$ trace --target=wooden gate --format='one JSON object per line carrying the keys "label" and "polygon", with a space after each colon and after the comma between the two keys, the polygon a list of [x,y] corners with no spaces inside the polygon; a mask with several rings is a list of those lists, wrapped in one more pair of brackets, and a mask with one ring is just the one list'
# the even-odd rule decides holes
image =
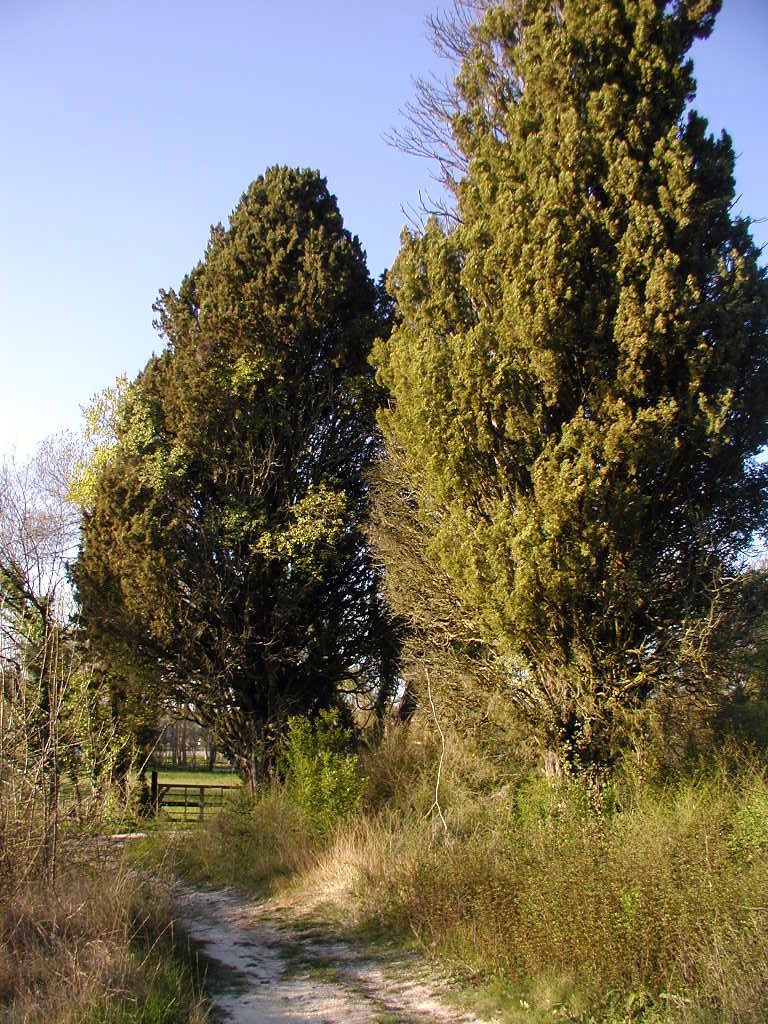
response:
{"label": "wooden gate", "polygon": [[196,819],[203,822],[207,811],[219,809],[224,806],[226,794],[231,793],[239,787],[214,784],[163,783],[158,781],[158,772],[153,770],[151,774],[151,782],[150,795],[153,812],[156,816],[161,810],[168,810],[173,817],[186,821]]}

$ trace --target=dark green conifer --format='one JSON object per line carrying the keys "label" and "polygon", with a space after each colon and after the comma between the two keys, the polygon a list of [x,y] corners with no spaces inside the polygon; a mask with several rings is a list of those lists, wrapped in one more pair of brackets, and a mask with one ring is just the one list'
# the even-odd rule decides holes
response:
{"label": "dark green conifer", "polygon": [[286,717],[335,705],[343,692],[391,685],[394,669],[394,650],[362,527],[368,509],[364,473],[375,450],[374,412],[376,391],[366,359],[373,338],[382,328],[377,291],[369,278],[360,244],[344,228],[335,200],[317,172],[273,168],[248,187],[225,228],[214,229],[204,258],[176,291],[162,292],[155,311],[168,348],[151,362],[119,402],[116,445],[102,461],[85,521],[76,578],[85,624],[93,641],[123,671],[157,671],[171,696],[189,702],[200,720],[214,727],[225,749],[252,775],[268,761],[272,739]]}
{"label": "dark green conifer", "polygon": [[422,235],[406,234],[390,280],[400,320],[390,340],[378,343],[374,356],[393,401],[381,417],[383,432],[405,470],[432,561],[448,578],[464,613],[506,679],[507,693],[567,762],[579,763],[609,760],[636,711],[693,697],[706,703],[723,681],[714,664],[719,628],[741,605],[733,579],[746,545],[766,523],[766,471],[755,459],[768,437],[768,289],[746,221],[732,216],[734,152],[727,134],[715,140],[687,105],[695,92],[688,48],[711,31],[720,0],[512,0],[490,6],[466,38],[450,129],[468,170],[457,186],[455,227],[431,221]]}

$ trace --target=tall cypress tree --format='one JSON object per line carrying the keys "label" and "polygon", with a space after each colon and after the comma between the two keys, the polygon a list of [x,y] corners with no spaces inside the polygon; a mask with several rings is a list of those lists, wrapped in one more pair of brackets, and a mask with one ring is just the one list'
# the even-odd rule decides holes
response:
{"label": "tall cypress tree", "polygon": [[721,682],[713,662],[719,626],[735,619],[741,600],[731,579],[750,537],[766,524],[766,471],[754,458],[768,439],[768,289],[746,221],[732,216],[734,158],[730,138],[709,136],[705,121],[686,107],[695,89],[688,53],[693,40],[709,35],[720,0],[512,0],[490,6],[470,32],[456,84],[457,112],[451,121],[452,143],[465,159],[468,171],[457,187],[457,224],[449,229],[433,219],[421,235],[406,234],[390,280],[400,321],[391,338],[378,344],[374,355],[393,402],[380,418],[384,433],[405,469],[430,560],[450,578],[452,590],[506,679],[507,692],[564,760],[576,764],[611,759],[626,722],[663,699],[708,698]]}
{"label": "tall cypress tree", "polygon": [[333,706],[343,690],[387,688],[394,676],[394,648],[363,530],[368,501],[364,473],[375,451],[374,408],[377,391],[366,359],[374,336],[384,328],[377,291],[369,278],[360,244],[344,229],[335,199],[318,173],[274,167],[248,187],[225,228],[214,229],[204,258],[176,291],[162,292],[155,311],[168,348],[150,363],[119,402],[115,446],[99,464],[75,574],[85,624],[94,643],[123,675],[160,674],[169,695],[189,702],[201,721],[214,727],[224,747],[251,776],[268,762],[273,738],[287,716]]}

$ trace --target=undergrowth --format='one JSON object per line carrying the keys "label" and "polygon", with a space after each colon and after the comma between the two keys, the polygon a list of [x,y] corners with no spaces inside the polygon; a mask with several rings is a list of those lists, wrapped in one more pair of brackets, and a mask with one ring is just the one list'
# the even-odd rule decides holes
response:
{"label": "undergrowth", "polygon": [[447,757],[444,811],[447,827],[413,813],[398,822],[396,849],[392,850],[393,824],[385,819],[365,831],[372,846],[358,862],[354,884],[360,919],[382,930],[412,936],[468,976],[514,992],[515,1014],[607,1021],[763,1022],[768,1019],[768,787],[764,767],[755,759],[694,769],[671,781],[639,784],[628,772],[605,781],[597,803],[594,792],[573,781],[552,782],[531,772],[492,792],[479,794],[467,769],[467,751],[459,746],[453,766]]}
{"label": "undergrowth", "polygon": [[[456,737],[449,737],[436,793],[437,743],[426,725],[391,730],[359,759],[365,786],[352,816],[339,815],[334,828],[318,827],[289,786],[274,784],[252,803],[241,800],[194,837],[173,841],[174,867],[191,879],[253,890],[289,884],[346,900],[358,928],[414,941],[466,980],[465,997],[501,1020],[710,1024],[760,1024],[768,1019],[768,783],[759,758],[732,759],[653,779],[628,769],[604,780],[599,792],[570,780],[551,781],[529,766],[513,766],[491,778],[486,761]],[[444,818],[434,811],[436,795]]]}
{"label": "undergrowth", "polygon": [[309,870],[342,823],[351,817],[360,804],[365,781],[359,757],[352,748],[352,731],[341,723],[334,712],[323,712],[312,722],[299,716],[289,719],[280,759],[281,782],[274,780],[255,797],[243,788],[232,794],[225,809],[197,831],[192,842],[186,833],[172,838],[156,836],[138,847],[132,855],[135,862],[177,875],[193,883],[233,886],[252,893],[275,887],[281,881]]}
{"label": "undergrowth", "polygon": [[273,786],[254,798],[245,790],[239,791],[224,810],[209,819],[191,835],[187,832],[154,835],[136,844],[128,852],[131,862],[140,868],[151,870],[167,877],[179,876],[189,883],[233,887],[246,892],[259,892],[276,885],[282,880],[309,868],[316,856],[319,840],[302,811]]}

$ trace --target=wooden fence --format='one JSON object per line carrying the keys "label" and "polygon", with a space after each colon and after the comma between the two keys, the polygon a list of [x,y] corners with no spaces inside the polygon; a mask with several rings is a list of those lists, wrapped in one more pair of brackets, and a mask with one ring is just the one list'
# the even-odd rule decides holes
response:
{"label": "wooden fence", "polygon": [[207,810],[217,810],[224,806],[227,793],[232,794],[238,787],[216,784],[160,783],[157,771],[153,770],[151,774],[150,797],[154,815],[168,809],[172,816],[187,821],[191,818],[203,821]]}

